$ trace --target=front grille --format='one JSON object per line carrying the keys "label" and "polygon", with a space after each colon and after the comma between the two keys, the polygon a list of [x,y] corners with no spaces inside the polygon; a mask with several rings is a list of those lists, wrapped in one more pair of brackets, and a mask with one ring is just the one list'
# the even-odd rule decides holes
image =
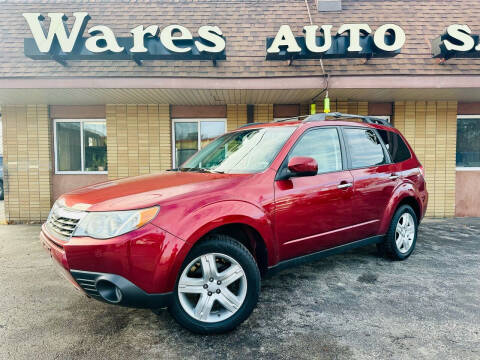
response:
{"label": "front grille", "polygon": [[67,240],[71,237],[75,230],[80,220],[85,214],[85,212],[70,210],[64,208],[58,207],[53,209],[46,224],[48,229],[56,235],[63,240]]}
{"label": "front grille", "polygon": [[64,236],[65,237],[70,237],[73,233],[79,221],[79,219],[71,219],[63,217],[57,217],[54,215],[52,215],[50,221],[50,225],[53,230],[59,234]]}

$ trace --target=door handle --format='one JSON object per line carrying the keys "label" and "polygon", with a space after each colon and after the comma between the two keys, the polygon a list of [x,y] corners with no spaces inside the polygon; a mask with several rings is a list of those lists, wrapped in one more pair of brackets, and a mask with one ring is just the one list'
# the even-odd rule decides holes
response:
{"label": "door handle", "polygon": [[398,176],[400,175],[395,174],[397,173],[392,173],[389,177],[389,179],[394,180],[400,177]]}
{"label": "door handle", "polygon": [[336,187],[339,189],[345,189],[353,186],[353,184],[351,183],[343,182],[345,183],[341,183]]}

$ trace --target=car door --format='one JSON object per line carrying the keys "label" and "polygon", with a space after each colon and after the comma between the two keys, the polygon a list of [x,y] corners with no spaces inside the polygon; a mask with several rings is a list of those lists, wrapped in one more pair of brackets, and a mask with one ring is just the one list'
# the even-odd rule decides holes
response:
{"label": "car door", "polygon": [[374,129],[362,127],[344,127],[342,129],[348,154],[350,170],[354,180],[352,218],[355,222],[355,235],[357,239],[361,239],[376,235],[385,209],[399,180],[396,172],[395,164],[391,163],[388,154]]}
{"label": "car door", "polygon": [[281,180],[276,180],[274,184],[275,204],[274,225],[280,248],[280,256],[282,260],[310,253],[335,246],[350,241],[350,236],[348,228],[351,224],[351,210],[353,191],[353,178],[348,170],[344,170],[346,166],[346,159],[343,153],[343,144],[338,128],[324,126],[307,130],[294,145],[285,159],[279,172],[285,171],[289,159],[295,156],[306,156],[314,158],[318,164],[318,174],[313,176],[291,177]]}

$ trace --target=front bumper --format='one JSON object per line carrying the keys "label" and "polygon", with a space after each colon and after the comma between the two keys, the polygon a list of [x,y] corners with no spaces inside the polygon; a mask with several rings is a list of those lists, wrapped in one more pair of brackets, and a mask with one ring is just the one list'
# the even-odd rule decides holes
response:
{"label": "front bumper", "polygon": [[50,255],[58,272],[71,282],[76,288],[89,297],[112,304],[142,308],[159,308],[167,306],[170,302],[177,275],[183,259],[190,248],[189,244],[152,224],[148,224],[140,229],[113,239],[103,240],[81,237],[75,237],[67,241],[56,238],[43,226],[40,235],[41,242]]}

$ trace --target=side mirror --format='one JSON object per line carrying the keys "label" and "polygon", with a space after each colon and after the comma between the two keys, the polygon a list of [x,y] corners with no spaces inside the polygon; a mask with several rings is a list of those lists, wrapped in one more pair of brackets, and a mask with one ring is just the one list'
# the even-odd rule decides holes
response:
{"label": "side mirror", "polygon": [[312,176],[317,175],[318,169],[318,165],[315,159],[308,157],[303,157],[297,156],[299,157],[293,157],[289,160],[288,164],[288,168],[292,174],[290,175],[295,177],[306,176]]}

